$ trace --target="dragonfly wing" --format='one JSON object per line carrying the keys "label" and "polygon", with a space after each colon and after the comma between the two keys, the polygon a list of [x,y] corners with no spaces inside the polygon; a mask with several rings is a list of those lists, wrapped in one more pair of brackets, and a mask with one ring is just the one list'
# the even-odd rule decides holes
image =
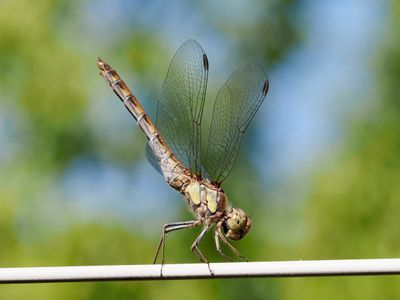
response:
{"label": "dragonfly wing", "polygon": [[220,183],[227,177],[232,168],[240,146],[242,138],[252,119],[262,103],[268,91],[269,85],[268,79],[263,68],[255,64],[251,64],[243,67],[234,72],[220,90],[215,100],[211,124],[207,151],[205,159],[205,167],[213,182]]}
{"label": "dragonfly wing", "polygon": [[163,86],[161,98],[158,105],[156,126],[162,135],[168,145],[180,161],[195,174],[201,174],[200,153],[201,123],[206,91],[208,76],[208,62],[206,54],[199,44],[194,40],[188,40],[179,48],[171,63]]}
{"label": "dragonfly wing", "polygon": [[162,175],[163,174],[159,163],[154,153],[149,144],[147,144],[145,150],[147,160],[148,160],[154,169]]}

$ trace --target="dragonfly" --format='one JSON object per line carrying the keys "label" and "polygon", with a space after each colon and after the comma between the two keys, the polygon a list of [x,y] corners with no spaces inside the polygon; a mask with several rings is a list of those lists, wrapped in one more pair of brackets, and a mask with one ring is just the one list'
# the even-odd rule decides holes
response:
{"label": "dragonfly", "polygon": [[241,240],[249,231],[252,225],[250,217],[240,208],[232,207],[224,190],[222,184],[231,171],[238,153],[242,139],[252,120],[266,96],[269,88],[269,81],[263,68],[256,64],[245,65],[233,73],[219,91],[215,99],[212,115],[206,152],[201,152],[201,130],[208,78],[209,62],[206,54],[197,41],[192,39],[187,41],[180,47],[171,61],[157,106],[156,126],[152,121],[127,85],[110,65],[98,57],[97,64],[101,74],[136,121],[148,140],[147,151],[150,162],[160,171],[169,185],[182,194],[194,216],[194,220],[165,224],[162,229],[162,233],[153,264],[162,252],[161,265],[164,265],[166,235],[171,232],[187,228],[202,227],[201,231],[191,246],[192,252],[204,263],[210,264],[199,248],[199,243],[210,229],[214,228],[215,245],[217,252],[228,260],[233,260],[221,250],[221,242],[227,246],[237,257],[248,260],[231,244],[230,240]]}

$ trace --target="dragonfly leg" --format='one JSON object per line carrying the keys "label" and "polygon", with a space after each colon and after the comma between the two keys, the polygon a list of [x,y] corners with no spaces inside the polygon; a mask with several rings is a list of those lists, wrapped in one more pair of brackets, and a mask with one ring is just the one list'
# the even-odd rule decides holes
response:
{"label": "dragonfly leg", "polygon": [[200,250],[198,246],[200,242],[210,228],[210,226],[208,223],[203,229],[200,234],[193,243],[191,247],[192,252],[198,257],[199,257],[200,261],[204,263],[207,263],[207,265],[211,275],[214,275],[214,272],[211,270],[209,262],[202,252]]}
{"label": "dragonfly leg", "polygon": [[233,261],[233,259],[224,253],[223,252],[221,248],[220,242],[220,238],[217,230],[215,230],[215,243],[217,252],[226,259],[230,261]]}
{"label": "dragonfly leg", "polygon": [[[220,254],[224,257],[230,260],[233,260],[230,258],[222,252],[221,247],[220,249],[219,239],[225,244],[226,244],[233,253],[240,258],[246,261],[248,261],[248,258],[240,254],[240,252],[232,245],[229,242],[223,234],[221,228],[222,223],[218,223],[216,227],[216,233],[215,237],[217,250],[219,254]],[[219,246],[219,251],[218,249]]]}
{"label": "dragonfly leg", "polygon": [[165,252],[165,248],[166,234],[173,231],[181,229],[190,228],[192,228],[199,225],[200,223],[199,221],[191,220],[192,221],[177,222],[166,224],[163,227],[162,234],[159,245],[158,246],[155,257],[154,256],[153,264],[155,264],[157,260],[160,250],[162,250],[162,256],[161,265],[165,264],[164,263]]}
{"label": "dragonfly leg", "polygon": [[203,229],[200,234],[193,243],[191,247],[191,249],[194,254],[199,257],[200,261],[204,263],[208,263],[208,261],[198,247],[198,246],[200,242],[207,232],[210,226],[211,225],[206,225]]}

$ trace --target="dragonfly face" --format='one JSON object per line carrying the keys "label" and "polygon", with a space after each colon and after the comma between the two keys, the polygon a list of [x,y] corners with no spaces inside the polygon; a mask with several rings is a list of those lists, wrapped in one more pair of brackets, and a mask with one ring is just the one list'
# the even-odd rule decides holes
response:
{"label": "dragonfly face", "polygon": [[223,231],[226,237],[232,240],[239,240],[243,238],[249,231],[251,227],[251,220],[245,213],[242,209],[238,208],[230,208],[227,213],[224,221],[222,225]]}

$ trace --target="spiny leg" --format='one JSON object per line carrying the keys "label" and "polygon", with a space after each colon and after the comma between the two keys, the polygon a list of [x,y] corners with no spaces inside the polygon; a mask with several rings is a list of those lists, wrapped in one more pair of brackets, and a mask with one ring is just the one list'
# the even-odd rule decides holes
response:
{"label": "spiny leg", "polygon": [[166,234],[173,231],[181,229],[189,228],[193,228],[201,223],[199,221],[191,220],[192,221],[177,222],[166,224],[163,227],[162,235],[156,253],[153,263],[154,264],[156,263],[160,250],[162,249],[161,271],[161,276],[162,274],[162,269],[164,264],[165,254],[165,248]]}
{"label": "spiny leg", "polygon": [[198,247],[198,245],[202,239],[204,237],[210,226],[208,225],[206,225],[203,229],[200,234],[193,243],[191,247],[191,249],[194,254],[199,257],[200,261],[204,263],[208,263],[208,261]]}
{"label": "spiny leg", "polygon": [[215,242],[216,248],[218,253],[226,259],[230,261],[233,261],[233,259],[224,253],[223,252],[221,248],[219,235],[217,230],[215,230]]}
{"label": "spiny leg", "polygon": [[[216,241],[216,245],[218,253],[222,255],[224,257],[230,260],[233,260],[223,253],[220,247],[219,239],[221,239],[230,249],[235,255],[244,260],[248,262],[248,258],[240,254],[240,252],[232,245],[229,242],[223,234],[221,228],[222,223],[218,223],[216,227],[216,235],[215,237]],[[218,249],[219,246],[219,251]]]}
{"label": "spiny leg", "polygon": [[197,256],[198,256],[201,262],[206,263],[207,263],[207,265],[211,275],[214,275],[214,272],[211,270],[209,262],[202,252],[200,250],[198,246],[200,242],[210,228],[210,226],[208,223],[203,229],[200,234],[193,243],[191,247],[192,252]]}

